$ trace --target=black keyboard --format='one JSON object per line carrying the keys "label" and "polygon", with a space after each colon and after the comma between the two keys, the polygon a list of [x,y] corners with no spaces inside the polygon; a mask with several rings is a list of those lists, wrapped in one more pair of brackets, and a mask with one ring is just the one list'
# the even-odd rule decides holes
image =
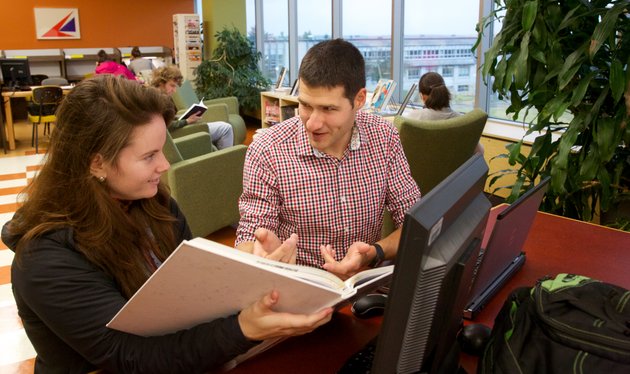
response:
{"label": "black keyboard", "polygon": [[377,343],[377,339],[374,338],[360,350],[354,354],[347,360],[343,366],[338,372],[338,374],[349,374],[358,373],[356,374],[365,373],[370,373],[376,350]]}

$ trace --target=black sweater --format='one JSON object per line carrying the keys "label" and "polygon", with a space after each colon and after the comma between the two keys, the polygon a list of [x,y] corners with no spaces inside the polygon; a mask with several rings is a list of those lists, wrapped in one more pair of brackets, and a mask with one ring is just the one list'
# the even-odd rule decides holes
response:
{"label": "black sweater", "polygon": [[[76,251],[71,229],[51,232],[28,244],[19,263],[14,260],[11,270],[14,297],[26,332],[37,353],[35,373],[83,373],[99,368],[114,373],[193,373],[207,371],[246,351],[254,345],[243,336],[235,315],[223,319],[219,319],[168,335],[152,337],[142,337],[110,329],[105,326],[127,301],[112,278],[94,266],[80,253]],[[173,200],[171,212],[177,218],[176,229],[178,242],[192,237],[184,216]],[[10,248],[14,248],[18,238],[9,235],[6,224],[2,231],[2,239]]]}

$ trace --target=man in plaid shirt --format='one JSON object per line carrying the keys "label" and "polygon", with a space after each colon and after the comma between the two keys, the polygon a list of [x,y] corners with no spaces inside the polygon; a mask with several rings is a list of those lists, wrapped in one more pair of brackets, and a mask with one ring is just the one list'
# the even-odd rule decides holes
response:
{"label": "man in plaid shirt", "polygon": [[[420,197],[420,192],[411,175],[396,128],[383,118],[360,111],[366,101],[364,57],[354,45],[341,39],[323,41],[309,49],[302,61],[299,73],[299,115],[274,126],[258,136],[248,149],[244,167],[243,192],[239,201],[240,218],[236,242],[237,248],[268,258],[323,268],[344,278],[370,266],[377,266],[382,260],[394,258],[397,250],[404,214]],[[387,237],[380,239],[384,209],[391,211],[396,230]]]}

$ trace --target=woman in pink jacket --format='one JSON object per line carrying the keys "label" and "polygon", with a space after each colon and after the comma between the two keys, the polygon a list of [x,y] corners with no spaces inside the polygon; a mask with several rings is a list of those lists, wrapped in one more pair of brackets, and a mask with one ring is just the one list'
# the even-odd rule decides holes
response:
{"label": "woman in pink jacket", "polygon": [[97,53],[98,59],[97,65],[95,70],[95,74],[103,74],[124,75],[128,79],[132,80],[136,80],[136,76],[127,67],[112,60],[104,50],[101,50]]}

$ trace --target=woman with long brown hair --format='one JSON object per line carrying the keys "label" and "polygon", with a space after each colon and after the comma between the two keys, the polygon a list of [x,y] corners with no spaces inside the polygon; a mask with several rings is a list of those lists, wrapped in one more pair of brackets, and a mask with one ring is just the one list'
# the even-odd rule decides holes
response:
{"label": "woman with long brown hair", "polygon": [[168,98],[157,90],[112,75],[104,75],[81,82],[66,97],[57,114],[58,123],[52,135],[48,154],[40,171],[24,192],[22,206],[10,222],[3,227],[2,238],[16,253],[11,270],[14,296],[25,330],[37,353],[35,372],[86,372],[96,369],[105,369],[111,372],[204,372],[248,350],[260,340],[309,332],[330,319],[330,308],[311,315],[295,315],[275,312],[271,309],[279,299],[277,293],[271,292],[238,314],[201,324],[190,329],[163,336],[145,338],[107,328],[106,324],[159,266],[181,241],[192,237],[185,218],[161,181],[159,176],[170,167],[161,150],[166,138],[166,123],[172,120],[173,112]]}

